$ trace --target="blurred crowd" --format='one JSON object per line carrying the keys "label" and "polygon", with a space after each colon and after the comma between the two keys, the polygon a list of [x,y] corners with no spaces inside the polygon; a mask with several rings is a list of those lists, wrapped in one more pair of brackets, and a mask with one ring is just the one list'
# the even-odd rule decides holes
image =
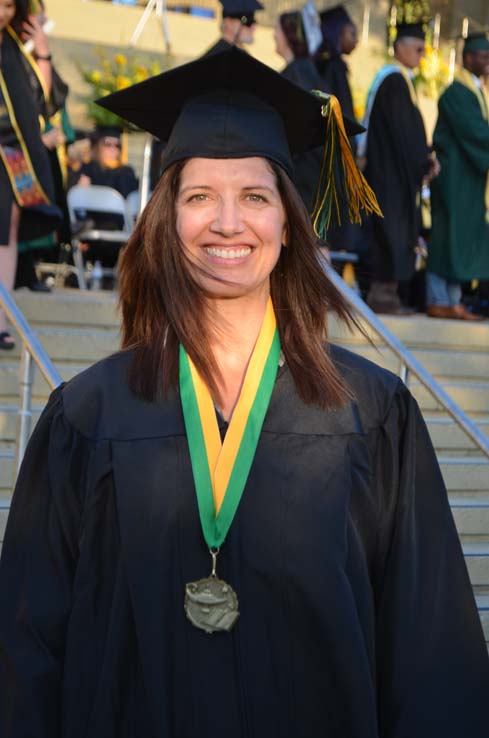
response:
{"label": "blurred crowd", "polygon": [[[439,101],[439,112],[432,143],[429,147],[413,76],[425,51],[425,28],[420,24],[398,24],[392,56],[372,80],[360,133],[349,140],[361,171],[376,193],[384,216],[371,215],[361,223],[337,223],[329,229],[327,244],[333,263],[376,313],[406,315],[420,310],[433,317],[475,321],[489,315],[489,114],[484,79],[489,73],[489,37],[485,32],[470,33],[465,40],[461,67]],[[112,187],[125,200],[134,201],[140,186],[134,169],[127,160],[127,134],[113,126],[84,131],[72,128],[66,104],[69,92],[49,48],[46,11],[43,0],[0,0],[0,281],[10,290],[22,286],[43,292],[50,289],[37,265],[72,259],[73,236],[87,229],[124,230],[128,222],[120,215],[101,214],[98,208],[68,206],[72,188]],[[318,14],[311,1],[303,8],[279,16],[274,33],[276,51],[284,61],[283,76],[306,89],[336,96],[346,120],[356,121],[348,60],[358,44],[357,27],[343,5],[332,6]],[[207,53],[212,54],[233,45],[250,51],[256,27],[256,12],[263,7],[258,0],[222,0],[221,39]],[[295,158],[295,183],[310,212],[314,211],[316,185],[324,170],[323,147]],[[115,267],[121,243],[102,237],[98,239],[78,239],[85,263]],[[153,190],[158,180],[159,159],[164,143],[154,141],[148,188]],[[4,313],[0,310],[0,349],[13,348]]]}

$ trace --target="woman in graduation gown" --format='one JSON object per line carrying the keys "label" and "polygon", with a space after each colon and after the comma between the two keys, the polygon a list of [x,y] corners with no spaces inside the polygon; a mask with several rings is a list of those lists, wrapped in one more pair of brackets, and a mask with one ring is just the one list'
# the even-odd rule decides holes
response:
{"label": "woman in graduation gown", "polygon": [[[0,0],[0,280],[9,289],[13,288],[16,269],[18,240],[32,240],[54,231],[62,216],[54,203],[54,189],[48,156],[41,138],[40,116],[50,116],[51,60],[46,37],[38,20],[29,14],[32,4],[26,0]],[[0,309],[0,350],[13,348],[14,342],[7,330],[5,314]],[[26,53],[23,42],[31,38],[35,46],[33,55]]]}
{"label": "woman in graduation gown", "polygon": [[320,16],[323,42],[316,56],[317,69],[323,80],[327,92],[336,96],[339,100],[344,114],[354,118],[354,109],[353,98],[349,80],[349,70],[343,56],[351,54],[357,46],[358,40],[358,34],[356,26],[344,6],[340,4],[320,12]]}
{"label": "woman in graduation gown", "polygon": [[241,736],[260,738],[415,738],[485,736],[489,669],[483,636],[440,472],[417,405],[397,377],[346,351],[323,343],[329,310],[348,320],[348,308],[322,271],[307,214],[290,180],[292,153],[325,137],[321,102],[235,48],[182,67],[105,99],[106,106],[168,142],[161,180],[124,253],[121,276],[124,350],[92,367],[54,392],[32,437],[13,498],[0,567],[0,734],[5,738],[140,738],[225,738]]}
{"label": "woman in graduation gown", "polygon": [[[276,24],[274,34],[276,51],[287,63],[281,73],[285,78],[309,91],[316,90],[326,91],[324,82],[317,71],[310,55],[317,50],[318,42],[314,36],[315,28],[304,21],[304,12],[298,11],[291,11],[280,15]],[[300,153],[294,159],[294,170],[293,181],[310,213],[314,209],[315,197],[323,159],[323,145]],[[319,20],[316,26],[320,36]]]}

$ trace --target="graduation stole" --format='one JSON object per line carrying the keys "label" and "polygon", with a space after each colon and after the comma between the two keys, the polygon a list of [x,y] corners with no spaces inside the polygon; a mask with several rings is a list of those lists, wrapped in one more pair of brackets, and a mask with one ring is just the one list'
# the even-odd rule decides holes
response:
{"label": "graduation stole", "polygon": [[357,135],[357,156],[361,158],[366,156],[368,131],[371,114],[377,93],[383,81],[392,73],[400,73],[403,77],[408,87],[409,92],[412,104],[418,108],[418,99],[416,90],[408,70],[399,62],[394,58],[391,63],[381,68],[376,74],[368,92],[366,106],[362,124],[366,130],[362,133]]}
{"label": "graduation stole", "polygon": [[246,372],[244,383],[223,443],[220,436],[214,404],[209,391],[184,348],[181,344],[179,378],[181,399],[201,523],[205,540],[210,550],[219,549],[226,537],[241,499],[256,451],[261,431],[275,382],[280,354],[280,341],[272,302],[269,298],[264,320]]}
{"label": "graduation stole", "polygon": [[[0,100],[3,104],[0,107],[6,114],[14,131],[15,135],[20,147],[20,151],[14,147],[0,146],[0,156],[10,181],[16,202],[21,207],[32,207],[42,204],[48,204],[49,200],[38,179],[32,163],[27,145],[16,116],[14,108],[2,70],[0,68]],[[33,58],[25,50],[18,36],[11,27],[7,25],[6,30],[36,73],[45,97],[47,96],[47,89]]]}
{"label": "graduation stole", "polygon": [[[483,119],[489,124],[489,106],[483,90],[476,84],[471,73],[466,68],[459,68],[455,75],[455,80],[471,91],[476,97],[480,106]],[[489,173],[488,171],[486,180],[485,199],[485,209],[486,213],[485,218],[487,223],[489,223]]]}

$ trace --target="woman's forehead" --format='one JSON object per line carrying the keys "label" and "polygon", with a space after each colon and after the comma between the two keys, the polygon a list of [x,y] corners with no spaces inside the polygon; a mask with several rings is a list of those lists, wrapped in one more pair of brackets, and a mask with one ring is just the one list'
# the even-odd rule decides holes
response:
{"label": "woman's forehead", "polygon": [[245,187],[250,179],[254,180],[252,187],[262,182],[268,185],[275,184],[275,176],[269,162],[264,157],[219,158],[192,157],[186,162],[182,170],[181,183],[196,179],[203,180],[198,182],[201,186],[206,181],[210,182],[223,180],[230,181]]}

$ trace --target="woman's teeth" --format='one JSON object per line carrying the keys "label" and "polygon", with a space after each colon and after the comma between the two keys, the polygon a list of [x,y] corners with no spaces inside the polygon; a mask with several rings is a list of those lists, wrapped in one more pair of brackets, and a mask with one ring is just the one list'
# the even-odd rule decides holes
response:
{"label": "woman's teeth", "polygon": [[214,247],[206,247],[205,250],[208,255],[230,260],[239,258],[243,258],[251,253],[251,247],[245,247],[237,249],[231,248],[227,248],[223,249]]}

